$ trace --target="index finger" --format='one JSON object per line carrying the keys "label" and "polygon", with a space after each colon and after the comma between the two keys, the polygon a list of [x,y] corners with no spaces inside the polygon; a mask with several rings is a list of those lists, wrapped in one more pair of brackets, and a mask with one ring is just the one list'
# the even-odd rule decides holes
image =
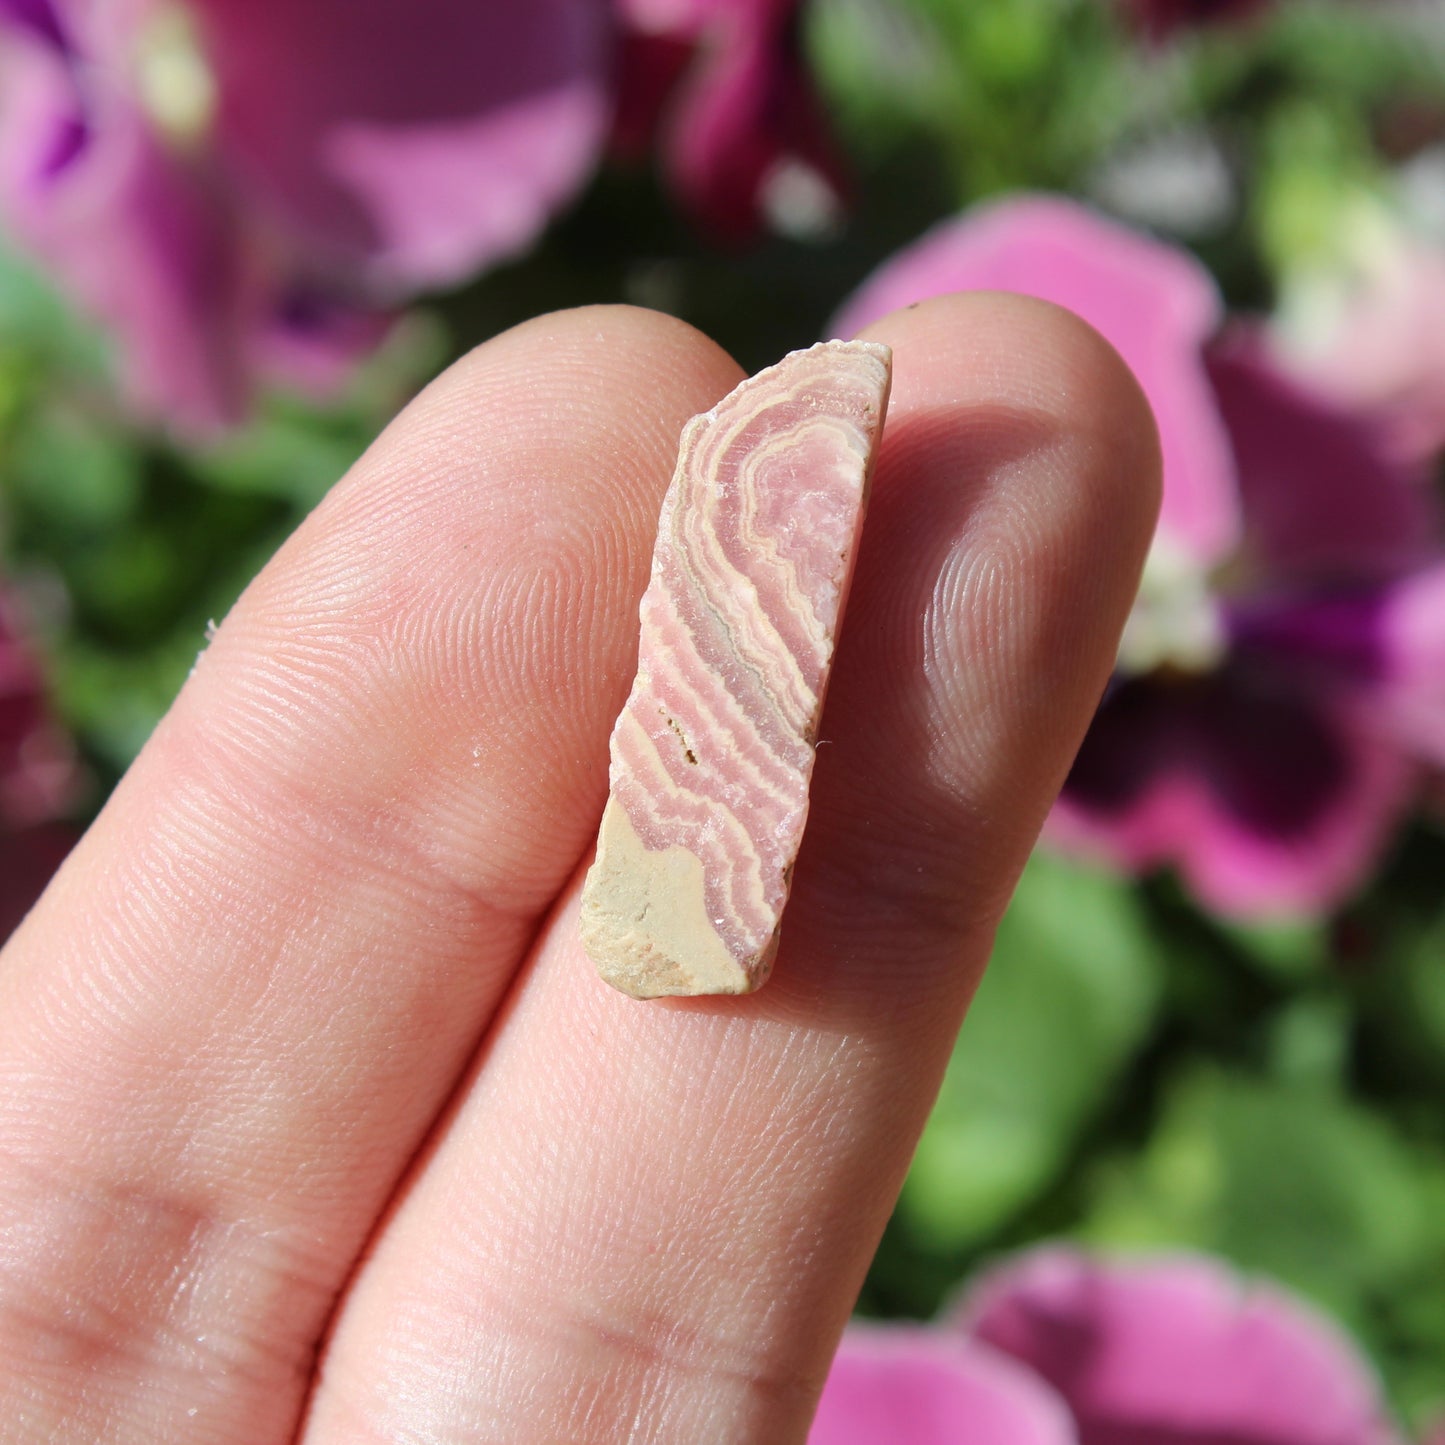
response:
{"label": "index finger", "polygon": [[606,789],[606,739],[636,659],[636,607],[682,422],[729,390],[741,373],[719,348],[679,322],[627,308],[600,308],[541,318],[491,342],[446,374],[399,418],[246,592],[136,766],[11,946],[0,968],[0,1417],[40,1441],[289,1441],[318,1334],[374,1218],[464,1065],[545,908],[589,843]]}

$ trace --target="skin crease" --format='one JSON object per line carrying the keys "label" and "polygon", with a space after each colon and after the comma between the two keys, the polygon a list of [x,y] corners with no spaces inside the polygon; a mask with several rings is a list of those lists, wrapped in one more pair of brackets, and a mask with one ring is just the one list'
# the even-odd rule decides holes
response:
{"label": "skin crease", "polygon": [[681,322],[621,307],[544,316],[494,340],[451,369],[394,423],[246,592],[148,748],[0,961],[0,1420],[16,1442],[475,1442],[802,1439],[832,1351],[896,1193],[1000,913],[1104,684],[1158,507],[1158,448],[1144,401],[1110,348],[1065,312],[1020,298],[978,295],[929,301],[870,329],[896,352],[893,402],[824,724],[809,826],[773,982],[749,998],[635,1003],[598,982],[576,943],[576,893],[606,791],[607,736],[635,667],[636,609],[681,423],[736,384],[736,364]]}

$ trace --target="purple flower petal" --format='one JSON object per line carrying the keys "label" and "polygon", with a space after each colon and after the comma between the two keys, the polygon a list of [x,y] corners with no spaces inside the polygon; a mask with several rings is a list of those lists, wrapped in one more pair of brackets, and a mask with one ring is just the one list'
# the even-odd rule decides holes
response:
{"label": "purple flower petal", "polygon": [[752,36],[762,29],[770,30],[791,20],[799,8],[799,0],[613,0],[615,11],[629,32],[643,37],[664,38],[676,43],[693,45],[710,39],[714,43],[728,42],[740,36]]}
{"label": "purple flower petal", "polygon": [[605,82],[611,17],[602,0],[531,0],[525,5],[479,4],[469,0],[232,0],[194,0],[219,92],[216,143],[253,195],[269,204],[280,224],[311,248],[392,287],[448,284],[525,246],[589,175],[600,148],[608,105]]}
{"label": "purple flower petal", "polygon": [[6,593],[0,590],[0,943],[4,940],[24,916],[74,842],[76,830],[55,820],[74,803],[79,779],[73,746],[47,715],[39,669],[22,635],[20,611]]}
{"label": "purple flower petal", "polygon": [[8,210],[20,213],[22,223],[29,208],[44,205],[53,186],[83,153],[88,136],[88,126],[70,59],[52,47],[23,43],[4,46],[3,86],[0,90],[0,187]]}
{"label": "purple flower petal", "polygon": [[1238,540],[1234,459],[1201,358],[1201,348],[1220,323],[1220,302],[1210,276],[1191,256],[1110,222],[1073,203],[1048,197],[1024,197],[1001,202],[943,224],[888,261],[843,308],[828,334],[848,337],[887,312],[927,297],[957,290],[988,289],[1019,292],[1049,300],[1076,312],[1114,345],[1140,382],[1158,421],[1163,451],[1165,485],[1160,527],[1181,550],[1203,566],[1219,561]]}
{"label": "purple flower petal", "polygon": [[[618,14],[630,28],[642,34],[663,35],[691,42],[698,40],[706,28],[735,11],[753,5],[756,0],[614,0]],[[794,4],[796,0],[780,0],[780,3]],[[771,5],[775,0],[763,0]]]}
{"label": "purple flower petal", "polygon": [[923,1327],[853,1326],[845,1335],[826,1384],[809,1441],[811,1445],[957,1445],[1077,1445],[1078,1439],[1066,1408],[1047,1385],[1013,1361],[983,1345],[960,1340]]}
{"label": "purple flower petal", "polygon": [[1224,914],[1315,913],[1338,905],[1363,882],[1407,804],[1417,776],[1416,766],[1342,704],[1324,702],[1261,669],[1253,673],[1247,659],[1218,674],[1198,678],[1144,677],[1118,683],[1094,720],[1047,827],[1052,843],[1135,874],[1176,865],[1195,896]]}
{"label": "purple flower petal", "polygon": [[1376,686],[1367,693],[1371,710],[1380,727],[1435,765],[1445,767],[1445,561],[1401,580],[1383,595],[1381,611],[1384,659]]}
{"label": "purple flower petal", "polygon": [[397,323],[395,313],[354,305],[317,287],[297,284],[275,298],[270,314],[259,320],[250,337],[248,358],[257,373],[319,399],[334,395],[353,374],[357,365],[376,350]]}
{"label": "purple flower petal", "polygon": [[602,135],[610,13],[604,0],[540,0],[521,6],[478,5],[469,0],[351,0],[193,0],[187,7],[159,7],[150,0],[114,0],[64,9],[80,61],[44,45],[20,44],[9,54],[0,131],[0,194],[11,230],[116,337],[129,392],[136,405],[186,430],[205,431],[241,417],[261,369],[318,376],[359,350],[366,326],[334,328],[325,347],[275,324],[300,279],[322,275],[352,298],[351,319],[396,289],[450,282],[529,242],[590,171]]}
{"label": "purple flower petal", "polygon": [[638,154],[661,124],[666,170],[680,201],[716,241],[739,242],[749,239],[765,218],[780,224],[778,199],[790,175],[812,214],[788,217],[786,223],[804,228],[826,223],[844,191],[841,163],[803,56],[798,30],[799,0],[620,0],[619,10],[627,25],[619,114],[613,142],[625,154]]}
{"label": "purple flower petal", "polygon": [[1267,677],[1284,669],[1298,682],[1301,697],[1366,688],[1378,682],[1388,669],[1389,640],[1386,628],[1388,588],[1368,585],[1298,592],[1276,591],[1251,599],[1237,599],[1229,609],[1230,646]]}
{"label": "purple flower petal", "polygon": [[0,834],[0,944],[14,931],[39,897],[78,839],[80,831],[64,823],[47,823]]}
{"label": "purple flower petal", "polygon": [[9,97],[0,154],[0,193],[11,228],[84,307],[105,324],[119,342],[126,386],[139,411],[164,415],[180,427],[203,432],[239,417],[245,393],[241,362],[246,287],[234,238],[205,178],[157,144],[138,113],[116,100],[82,151],[60,175],[45,172],[38,153],[51,142],[56,125],[72,114],[73,94],[62,70],[36,62],[20,73]]}
{"label": "purple flower petal", "polygon": [[52,0],[0,0],[0,20],[17,26],[40,38],[62,53],[67,53],[70,48],[69,40],[60,16]]}
{"label": "purple flower petal", "polygon": [[608,147],[613,155],[634,165],[650,158],[674,94],[695,58],[695,43],[673,35],[629,31],[622,35],[617,60],[617,100]]}
{"label": "purple flower petal", "polygon": [[1271,362],[1257,334],[1237,328],[1208,357],[1209,376],[1234,448],[1244,520],[1243,555],[1235,566],[1234,587],[1242,584],[1241,570],[1269,587],[1288,587],[1302,582],[1335,583],[1381,578],[1415,566],[1432,554],[1440,523],[1438,509],[1420,469],[1396,461],[1383,445],[1379,429],[1317,395],[1310,394]]}
{"label": "purple flower petal", "polygon": [[42,680],[37,664],[19,632],[19,611],[5,594],[0,592],[0,833],[8,833],[53,819],[73,802],[77,777],[74,753],[67,739],[51,724],[45,708]]}
{"label": "purple flower petal", "polygon": [[1081,1445],[1392,1445],[1400,1439],[1385,1418],[1376,1379],[1345,1337],[1324,1318],[1276,1288],[1244,1281],[1217,1262],[1185,1255],[1128,1263],[1102,1263],[1061,1248],[1025,1256],[985,1279],[969,1298],[960,1324],[970,1337],[987,1342],[1033,1369],[1061,1394],[1078,1420]]}
{"label": "purple flower petal", "polygon": [[716,239],[740,242],[754,233],[768,208],[768,191],[786,166],[800,167],[835,205],[843,193],[842,168],[802,56],[797,31],[797,0],[741,0],[731,7],[722,7],[709,50],[686,85],[674,116],[667,149],[670,174],[681,200]]}

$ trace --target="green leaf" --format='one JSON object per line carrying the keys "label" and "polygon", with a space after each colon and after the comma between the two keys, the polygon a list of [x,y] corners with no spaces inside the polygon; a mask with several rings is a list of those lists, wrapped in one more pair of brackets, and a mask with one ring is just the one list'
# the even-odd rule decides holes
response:
{"label": "green leaf", "polygon": [[133,760],[172,701],[206,641],[199,629],[186,635],[179,634],[162,645],[135,655],[75,643],[59,651],[53,663],[58,706],[67,723],[82,737],[88,751],[105,775],[118,776]]}
{"label": "green leaf", "polygon": [[1038,854],[1030,864],[998,933],[992,961],[971,1009],[905,1187],[901,1208],[920,1234],[940,1248],[956,1248],[988,1235],[1051,1182],[1117,1077],[1148,1034],[1160,995],[1160,962],[1137,896],[1130,884]]}
{"label": "green leaf", "polygon": [[127,522],[138,506],[141,488],[140,459],[129,435],[114,427],[107,427],[84,409],[59,402],[34,409],[17,431],[4,482],[14,504],[30,509],[36,522],[53,531],[79,535],[103,533]]}
{"label": "green leaf", "polygon": [[99,375],[104,368],[107,347],[99,331],[79,318],[31,265],[0,239],[0,335],[5,347],[25,351],[32,361],[55,362],[82,374]]}
{"label": "green leaf", "polygon": [[268,415],[204,452],[192,453],[186,460],[194,479],[224,492],[274,497],[309,511],[346,471],[363,449],[367,438],[338,427],[328,428],[320,418]]}
{"label": "green leaf", "polygon": [[1169,1093],[1153,1136],[1140,1154],[1102,1170],[1085,1235],[1110,1246],[1187,1246],[1219,1252],[1247,1268],[1279,1277],[1325,1303],[1358,1326],[1367,1322],[1370,1301],[1388,1297],[1429,1259],[1439,1267],[1445,1238],[1431,1204],[1445,1177],[1443,1161],[1408,1146],[1386,1118],[1333,1093],[1279,1081],[1266,1081],[1201,1066],[1185,1072]]}
{"label": "green leaf", "polygon": [[1324,970],[1329,954],[1329,933],[1326,923],[1317,919],[1289,919],[1247,923],[1216,917],[1211,923],[1239,950],[1242,957],[1266,976],[1283,983],[1296,983],[1318,975]]}
{"label": "green leaf", "polygon": [[943,125],[951,107],[952,76],[935,34],[923,16],[890,0],[813,0],[805,12],[805,38],[813,71],[829,96],[830,110],[852,134],[860,150],[871,155],[890,148],[912,129]]}

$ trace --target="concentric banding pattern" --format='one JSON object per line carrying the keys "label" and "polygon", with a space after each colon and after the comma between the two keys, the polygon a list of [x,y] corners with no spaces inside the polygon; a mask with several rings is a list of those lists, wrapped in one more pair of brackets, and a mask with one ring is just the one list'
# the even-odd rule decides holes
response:
{"label": "concentric banding pattern", "polygon": [[663,506],[651,580],[642,601],[638,678],[612,737],[611,790],[643,845],[651,851],[682,847],[701,860],[708,923],[734,959],[751,974],[767,968],[806,816],[818,716],[863,512],[869,466],[887,400],[888,350],[865,343],[829,342],[795,354],[751,379],[684,431],[677,470]]}

